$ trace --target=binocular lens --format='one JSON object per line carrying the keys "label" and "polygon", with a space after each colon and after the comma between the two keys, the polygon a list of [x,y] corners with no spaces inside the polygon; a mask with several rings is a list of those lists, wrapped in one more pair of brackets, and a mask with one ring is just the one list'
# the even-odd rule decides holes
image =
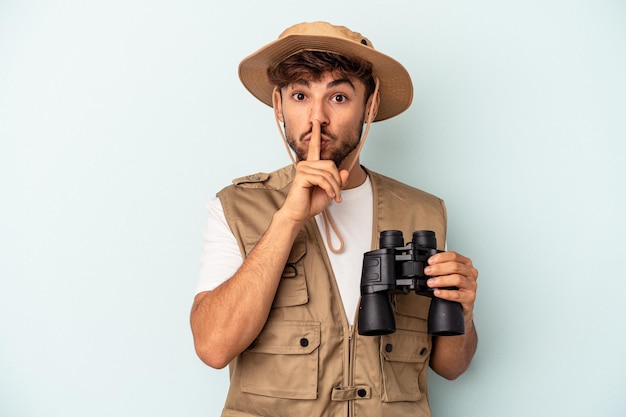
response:
{"label": "binocular lens", "polygon": [[413,237],[412,241],[414,246],[418,247],[433,248],[433,249],[437,248],[437,242],[435,232],[427,230],[421,230],[413,232]]}
{"label": "binocular lens", "polygon": [[387,248],[391,249],[396,247],[400,247],[404,245],[404,241],[402,232],[398,230],[388,230],[386,231],[382,231],[379,238],[379,246],[382,250],[382,248]]}
{"label": "binocular lens", "polygon": [[372,293],[370,294],[364,294],[361,298],[361,302],[358,317],[358,328],[361,335],[371,336],[389,334],[395,332],[395,319],[387,293]]}

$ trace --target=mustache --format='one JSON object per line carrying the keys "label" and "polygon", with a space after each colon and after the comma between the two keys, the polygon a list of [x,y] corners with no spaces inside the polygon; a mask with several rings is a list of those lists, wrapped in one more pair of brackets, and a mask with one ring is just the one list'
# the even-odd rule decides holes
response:
{"label": "mustache", "polygon": [[[327,129],[323,127],[321,127],[320,134],[334,141],[335,137],[330,133],[329,133]],[[312,134],[312,127],[307,131],[305,132],[300,135],[299,140],[301,142],[305,140],[306,138]]]}

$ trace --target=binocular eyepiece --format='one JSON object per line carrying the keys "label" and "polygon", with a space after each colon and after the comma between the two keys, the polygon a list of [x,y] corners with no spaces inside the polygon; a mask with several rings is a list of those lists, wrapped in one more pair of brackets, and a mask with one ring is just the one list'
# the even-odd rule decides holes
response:
{"label": "binocular eyepiece", "polygon": [[459,335],[465,332],[463,312],[459,303],[434,297],[433,290],[425,284],[430,277],[424,275],[424,269],[428,264],[428,258],[438,252],[435,232],[426,230],[413,231],[412,240],[405,245],[402,232],[397,230],[382,231],[379,240],[379,249],[367,252],[364,255],[360,288],[361,296],[358,318],[359,334],[371,336],[388,334],[395,332],[395,320],[389,296],[393,294],[406,294],[411,291],[432,298],[428,320],[428,333],[435,335]]}

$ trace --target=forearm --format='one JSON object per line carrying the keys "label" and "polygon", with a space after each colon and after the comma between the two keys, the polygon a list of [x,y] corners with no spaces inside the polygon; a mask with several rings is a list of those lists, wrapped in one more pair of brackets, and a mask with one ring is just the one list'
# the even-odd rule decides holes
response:
{"label": "forearm", "polygon": [[211,367],[220,368],[225,366],[254,340],[265,324],[287,259],[295,238],[301,227],[301,224],[290,221],[278,211],[264,235],[236,273],[230,279],[211,291],[198,294],[193,305],[191,315],[191,326],[196,350],[200,358]]}
{"label": "forearm", "polygon": [[452,380],[457,378],[467,370],[470,364],[476,350],[478,339],[476,330],[472,318],[466,320],[465,327],[465,334],[457,336],[438,336],[433,338],[433,348],[430,361],[431,368],[438,374],[447,379]]}

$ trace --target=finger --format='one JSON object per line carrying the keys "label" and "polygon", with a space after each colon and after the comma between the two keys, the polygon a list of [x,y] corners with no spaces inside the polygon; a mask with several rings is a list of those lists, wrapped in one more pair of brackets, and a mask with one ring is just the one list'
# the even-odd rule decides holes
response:
{"label": "finger", "polygon": [[325,190],[330,198],[336,200],[339,204],[340,200],[341,189],[343,181],[347,179],[347,170],[343,175],[337,171],[333,161],[324,161],[313,166],[307,162],[298,165],[298,173],[302,174],[301,178],[308,184]]}
{"label": "finger", "polygon": [[456,262],[471,266],[473,265],[471,259],[464,256],[456,252],[452,251],[446,251],[444,252],[438,253],[430,257],[428,261],[430,265],[447,262]]}
{"label": "finger", "polygon": [[476,291],[477,287],[477,281],[470,278],[466,276],[458,274],[452,274],[450,275],[446,275],[434,277],[427,280],[427,286],[431,288],[453,288],[465,290],[470,291]]}
{"label": "finger", "polygon": [[320,160],[321,144],[321,126],[319,122],[315,120],[313,122],[311,138],[310,138],[307,156],[307,161],[315,161]]}
{"label": "finger", "polygon": [[[443,263],[430,266],[424,269],[425,274],[431,277],[437,277],[437,280],[432,283],[438,283],[432,286],[439,286],[438,281],[442,280],[446,277],[462,277],[474,283],[476,283],[478,276],[478,271],[474,268],[461,263],[451,262]],[[450,282],[450,278],[446,280],[446,285]]]}

